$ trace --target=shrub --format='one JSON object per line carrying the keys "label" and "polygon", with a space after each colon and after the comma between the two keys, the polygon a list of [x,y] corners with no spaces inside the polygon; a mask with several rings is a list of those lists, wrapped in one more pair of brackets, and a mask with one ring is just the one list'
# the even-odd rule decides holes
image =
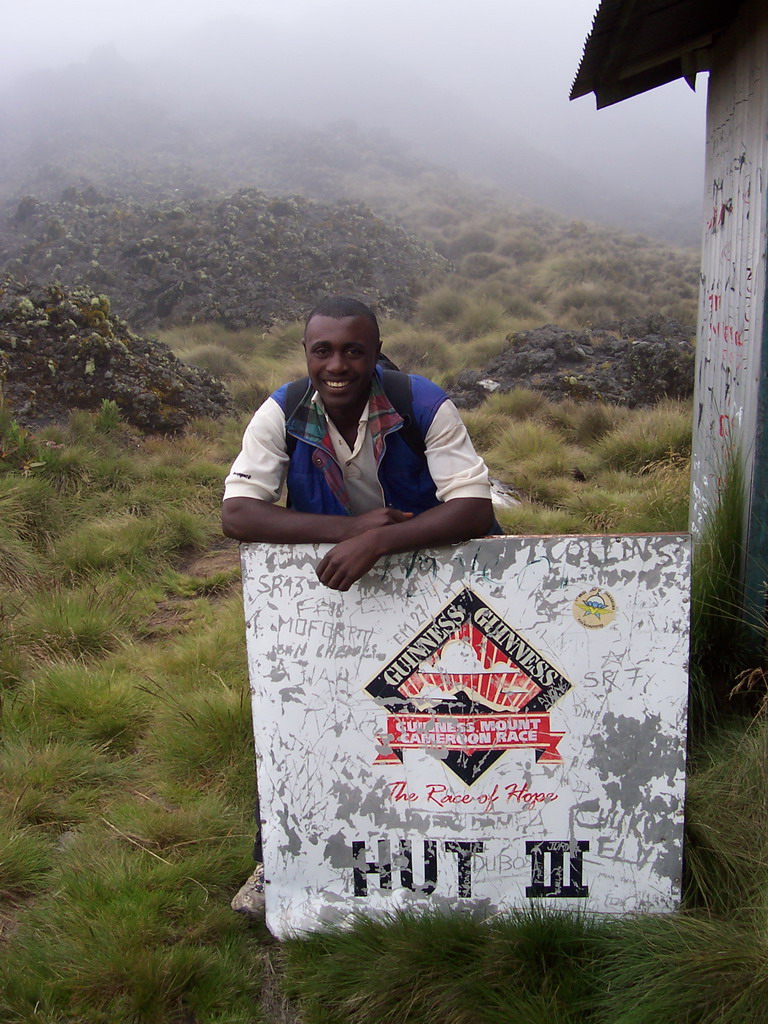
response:
{"label": "shrub", "polygon": [[483,279],[504,269],[508,264],[504,258],[490,253],[475,252],[467,254],[462,260],[460,266],[460,272],[467,277],[475,279]]}
{"label": "shrub", "polygon": [[494,235],[482,229],[470,229],[462,233],[447,246],[447,254],[452,258],[456,259],[469,254],[479,253],[484,254],[491,253],[496,247],[496,239]]}

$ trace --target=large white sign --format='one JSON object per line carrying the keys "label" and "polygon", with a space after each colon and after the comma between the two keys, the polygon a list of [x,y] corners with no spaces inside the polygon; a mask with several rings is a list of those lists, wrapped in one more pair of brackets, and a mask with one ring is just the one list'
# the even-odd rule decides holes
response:
{"label": "large white sign", "polygon": [[243,546],[243,580],[266,877],[267,925],[279,938],[362,912],[375,913],[413,905],[494,913],[512,907],[538,905],[603,912],[671,910],[679,899],[682,844],[689,601],[689,542],[683,535],[616,537],[498,538],[383,560],[346,594],[321,586],[314,570],[327,545]]}

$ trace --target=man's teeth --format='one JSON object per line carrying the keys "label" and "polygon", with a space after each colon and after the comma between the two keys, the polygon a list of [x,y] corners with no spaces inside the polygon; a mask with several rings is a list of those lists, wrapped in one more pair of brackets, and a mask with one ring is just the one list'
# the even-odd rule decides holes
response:
{"label": "man's teeth", "polygon": [[326,381],[326,386],[332,389],[341,389],[347,386],[349,382],[338,382]]}

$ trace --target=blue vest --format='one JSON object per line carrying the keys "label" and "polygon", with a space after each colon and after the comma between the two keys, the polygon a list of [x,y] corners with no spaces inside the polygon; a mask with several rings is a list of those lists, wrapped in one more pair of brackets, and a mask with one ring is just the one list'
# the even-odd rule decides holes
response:
{"label": "blue vest", "polygon": [[[334,515],[352,514],[342,472],[337,460],[322,417],[311,416],[311,389],[286,423],[286,431],[298,441],[289,463],[287,484],[290,506],[298,511]],[[417,514],[439,504],[425,458],[416,453],[400,435],[404,422],[379,387],[370,421],[378,476],[386,506]],[[447,398],[445,392],[431,381],[417,375],[410,375],[415,423],[421,435],[425,437],[437,410]],[[285,412],[287,384],[271,395]],[[381,384],[381,373],[377,366],[376,373]]]}

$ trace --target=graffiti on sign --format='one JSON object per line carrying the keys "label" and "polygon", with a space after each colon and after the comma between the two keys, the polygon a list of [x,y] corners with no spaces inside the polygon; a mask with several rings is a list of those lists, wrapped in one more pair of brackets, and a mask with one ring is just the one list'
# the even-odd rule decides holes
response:
{"label": "graffiti on sign", "polygon": [[278,937],[350,919],[356,913],[376,914],[416,906],[443,911],[468,907],[484,915],[534,903],[598,912],[657,911],[676,908],[680,888],[684,763],[689,551],[688,537],[504,538],[471,542],[460,547],[386,559],[348,593],[329,591],[318,582],[315,567],[327,548],[321,545],[243,547],[243,574],[269,927]]}

